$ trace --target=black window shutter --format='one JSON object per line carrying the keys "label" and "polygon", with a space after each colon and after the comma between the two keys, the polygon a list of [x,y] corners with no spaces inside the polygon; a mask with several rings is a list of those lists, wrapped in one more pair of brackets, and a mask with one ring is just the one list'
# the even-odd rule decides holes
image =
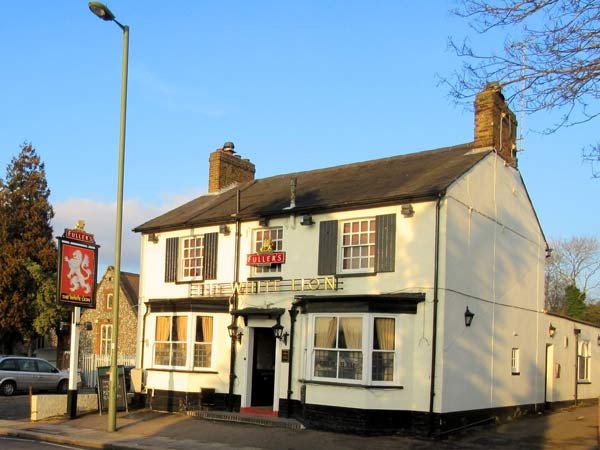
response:
{"label": "black window shutter", "polygon": [[204,262],[203,271],[204,269],[203,279],[208,280],[213,280],[217,278],[216,274],[217,270],[217,262],[218,240],[218,233],[214,232],[215,233],[208,233],[204,235]]}
{"label": "black window shutter", "polygon": [[338,220],[332,220],[330,221],[321,221],[320,224],[319,245],[318,262],[318,275],[332,275],[336,274],[337,260],[338,234]]}
{"label": "black window shutter", "polygon": [[176,238],[167,238],[166,241],[165,273],[165,282],[177,282],[177,270],[178,248],[178,242],[179,238],[175,237]]}
{"label": "black window shutter", "polygon": [[388,215],[380,215],[376,216],[376,236],[375,245],[376,249],[375,262],[375,272],[393,272],[395,269],[395,247],[396,225],[396,214],[390,214]]}

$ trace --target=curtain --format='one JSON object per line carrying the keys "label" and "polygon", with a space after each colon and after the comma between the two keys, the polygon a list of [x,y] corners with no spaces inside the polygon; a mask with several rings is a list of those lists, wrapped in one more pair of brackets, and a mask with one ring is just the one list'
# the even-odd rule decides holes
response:
{"label": "curtain", "polygon": [[213,339],[213,317],[201,316],[197,318],[196,333],[196,342],[202,342],[211,343]]}
{"label": "curtain", "polygon": [[338,348],[358,349],[362,348],[362,318],[347,318],[340,318],[339,339]]}
{"label": "curtain", "polygon": [[187,316],[173,316],[173,323],[172,340],[173,342],[186,341],[187,339]]}
{"label": "curtain", "polygon": [[337,319],[334,317],[317,317],[315,320],[315,339],[314,346],[320,348],[336,348],[336,342]]}
{"label": "curtain", "polygon": [[156,316],[156,326],[155,341],[168,341],[170,332],[170,316]]}
{"label": "curtain", "polygon": [[375,318],[375,329],[373,347],[374,350],[394,350],[395,346],[395,319],[391,318]]}

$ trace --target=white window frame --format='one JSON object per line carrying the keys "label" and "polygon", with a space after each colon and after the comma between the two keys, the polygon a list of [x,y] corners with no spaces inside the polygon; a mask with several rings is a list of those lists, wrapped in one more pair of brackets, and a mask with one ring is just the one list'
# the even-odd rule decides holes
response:
{"label": "white window frame", "polygon": [[108,293],[106,299],[106,309],[108,310],[112,310],[113,306],[114,295],[111,291],[111,293]]}
{"label": "white window frame", "polygon": [[[338,247],[339,251],[338,259],[339,273],[371,273],[375,271],[375,244],[377,232],[376,221],[376,217],[363,217],[361,218],[352,218],[345,220],[340,220],[339,239]],[[346,260],[352,261],[357,259],[360,262],[364,258],[368,258],[368,267],[344,268],[344,264]],[[351,255],[347,258],[344,251],[347,249],[352,253],[355,251],[362,253],[365,246],[369,254],[366,256],[362,255]],[[347,224],[352,228],[352,223],[358,223],[359,231],[352,231],[352,229],[347,233],[344,231]],[[361,224],[367,222],[367,231],[361,230]],[[371,224],[373,225],[375,231],[371,231]],[[364,237],[366,237],[367,242],[362,242]],[[355,236],[358,242],[353,243]],[[370,234],[373,233],[372,242]],[[344,238],[348,235],[348,241]]]}
{"label": "white window frame", "polygon": [[[282,226],[274,226],[272,227],[266,227],[254,229],[252,235],[253,253],[257,253],[261,250],[264,237],[259,237],[260,234],[268,233],[271,234],[274,232],[281,235],[271,240],[273,244],[273,252],[283,252],[284,235]],[[264,276],[270,274],[280,274],[282,270],[282,264],[272,264],[269,266],[253,266],[253,274],[257,276]]]}
{"label": "white window frame", "polygon": [[[149,335],[151,351],[151,359],[150,366],[154,368],[160,369],[181,370],[198,372],[209,371],[214,371],[215,365],[215,358],[216,326],[217,320],[213,314],[199,313],[185,313],[163,312],[152,313],[149,319],[154,326]],[[212,320],[212,342],[204,341],[201,345],[210,346],[210,361],[208,366],[195,366],[196,331],[197,317],[210,317]],[[187,332],[185,341],[156,341],[156,328],[157,318],[166,316],[170,317],[170,323],[172,328],[172,322],[174,317],[186,317],[186,328]],[[181,365],[165,365],[156,363],[156,343],[177,342],[186,344],[185,364]]]}
{"label": "white window frame", "polygon": [[[591,366],[591,346],[589,340],[580,340],[578,345],[577,364],[577,383],[589,383],[591,379],[591,372],[590,374]],[[582,371],[582,363],[583,365],[583,377],[580,376]]]}
{"label": "white window frame", "polygon": [[113,324],[106,324],[104,323],[100,325],[100,332],[99,355],[106,355],[111,356],[111,349],[113,328]]}
{"label": "white window frame", "polygon": [[514,375],[519,375],[520,373],[520,349],[516,347],[513,347],[511,351],[511,374]]}
{"label": "white window frame", "polygon": [[[178,263],[179,271],[179,275],[178,279],[185,281],[204,280],[204,262],[205,240],[204,234],[186,236],[179,239],[180,245]],[[186,248],[186,243],[194,240],[194,245]],[[192,270],[196,273],[186,275],[186,270]],[[193,250],[195,254],[200,249],[200,255],[196,254],[193,255],[189,253]],[[201,240],[201,246],[196,245],[197,240]],[[186,268],[186,262],[189,261],[190,263]]]}
{"label": "white window frame", "polygon": [[[400,383],[400,319],[399,315],[379,313],[315,313],[309,315],[308,328],[308,355],[306,367],[305,377],[310,380],[331,383],[364,385],[367,386],[398,386]],[[315,376],[315,352],[322,349],[315,346],[315,329],[316,319],[325,317],[337,317],[339,330],[339,318],[362,318],[361,353],[362,351],[362,377],[358,379],[339,378]],[[389,318],[394,319],[394,344],[393,379],[389,381],[373,381],[373,354],[380,351],[373,349],[373,344],[375,321],[376,318]],[[337,346],[337,341],[336,348],[330,349],[336,352]]]}

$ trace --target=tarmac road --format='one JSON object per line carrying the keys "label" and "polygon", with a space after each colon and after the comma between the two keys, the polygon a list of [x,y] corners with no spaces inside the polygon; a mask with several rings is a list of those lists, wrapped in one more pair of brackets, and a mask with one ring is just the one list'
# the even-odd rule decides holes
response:
{"label": "tarmac road", "polygon": [[400,449],[427,450],[439,449],[490,450],[498,449],[525,450],[598,450],[597,406],[566,408],[552,413],[533,415],[503,425],[469,429],[444,440],[431,440],[392,436],[361,437],[348,434],[332,433],[310,430],[299,430],[226,422],[217,422],[175,414],[167,414],[144,410],[119,413],[116,432],[107,433],[107,415],[89,414],[70,420],[64,417],[40,422],[29,422],[27,418],[23,418],[23,407],[28,408],[29,396],[0,397],[0,436],[23,437],[85,447],[100,448],[182,450],[316,450],[320,449],[335,450],[396,450]]}

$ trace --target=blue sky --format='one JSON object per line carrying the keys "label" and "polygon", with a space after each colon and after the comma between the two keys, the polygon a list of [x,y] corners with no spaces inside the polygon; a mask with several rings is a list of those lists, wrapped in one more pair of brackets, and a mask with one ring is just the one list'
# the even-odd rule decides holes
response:
{"label": "blue sky", "polygon": [[[239,154],[256,164],[258,177],[331,166],[469,142],[473,139],[473,113],[453,103],[436,75],[450,75],[462,62],[446,48],[450,35],[460,40],[470,32],[467,22],[448,13],[455,2],[341,1],[276,2],[272,1],[115,1],[106,2],[119,21],[131,27],[125,177],[123,270],[139,272],[139,236],[129,231],[140,223],[207,191],[208,155],[226,141],[233,141]],[[54,222],[56,235],[83,218],[100,245],[101,268],[113,262],[119,128],[122,32],[115,24],[101,21],[88,10],[87,1],[63,0],[56,2],[22,0],[2,3],[3,22],[0,31],[0,168],[0,177],[25,140],[32,143],[44,161],[56,217]],[[581,162],[581,148],[598,141],[597,121],[546,135],[535,133],[554,123],[559,116],[545,114],[524,117],[524,152],[519,154],[519,166],[547,238],[600,235],[600,215],[597,211],[600,180],[592,180],[590,166]],[[502,43],[502,36],[473,37],[473,42],[484,51]]]}

